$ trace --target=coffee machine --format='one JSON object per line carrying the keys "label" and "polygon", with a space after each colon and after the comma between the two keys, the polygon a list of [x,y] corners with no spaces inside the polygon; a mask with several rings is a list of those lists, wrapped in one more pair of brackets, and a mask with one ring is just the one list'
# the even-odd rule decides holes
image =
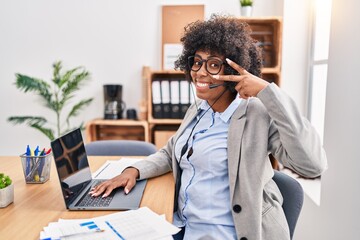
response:
{"label": "coffee machine", "polygon": [[122,100],[122,85],[116,84],[108,84],[103,86],[104,94],[104,118],[107,119],[122,119],[123,111],[124,111],[126,106],[124,102]]}

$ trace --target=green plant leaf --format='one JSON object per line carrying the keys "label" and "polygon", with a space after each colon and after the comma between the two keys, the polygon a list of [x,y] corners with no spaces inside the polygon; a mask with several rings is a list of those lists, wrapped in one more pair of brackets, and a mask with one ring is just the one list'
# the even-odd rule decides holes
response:
{"label": "green plant leaf", "polygon": [[71,117],[73,117],[78,116],[78,115],[82,109],[89,105],[93,100],[93,98],[88,98],[90,99],[81,100],[80,102],[73,106],[66,119],[67,123]]}
{"label": "green plant leaf", "polygon": [[51,87],[48,83],[40,79],[33,78],[25,75],[19,74],[15,74],[16,76],[16,85],[19,89],[24,91],[25,93],[29,91],[33,92],[41,97],[45,100],[45,106],[49,107],[51,110],[53,105],[52,100],[52,95],[50,91]]}
{"label": "green plant leaf", "polygon": [[61,67],[62,69],[62,65],[61,61],[58,61],[53,64],[53,77],[52,81],[57,85],[59,85],[60,80],[61,81],[60,73]]}
{"label": "green plant leaf", "polygon": [[81,67],[77,67],[77,68],[72,69],[66,72],[61,78],[61,80],[58,85],[60,89],[65,83],[68,83],[71,79],[73,77],[74,73],[80,69],[81,69]]}
{"label": "green plant leaf", "polygon": [[24,123],[30,126],[36,123],[37,124],[42,125],[46,123],[47,123],[47,121],[46,119],[42,117],[26,116],[12,116],[7,119],[7,121],[11,122],[16,125],[17,124],[22,124]]}
{"label": "green plant leaf", "polygon": [[54,135],[54,131],[52,129],[48,128],[42,127],[43,126],[36,123],[35,123],[30,126],[35,129],[36,129],[41,132],[48,137],[51,141],[55,139]]}
{"label": "green plant leaf", "polygon": [[78,90],[81,83],[89,79],[89,73],[86,71],[84,71],[80,73],[75,75],[67,81],[67,83],[62,90],[63,96],[67,96],[74,92],[74,91]]}
{"label": "green plant leaf", "polygon": [[252,6],[253,4],[253,0],[240,0],[241,7],[242,6]]}
{"label": "green plant leaf", "polygon": [[[30,77],[26,75],[18,73],[16,75],[16,80],[15,84],[17,88],[26,93],[28,92],[32,92],[39,96],[44,102],[46,107],[56,114],[56,133],[59,135],[62,131],[63,126],[62,121],[66,123],[66,128],[70,128],[70,119],[73,117],[78,116],[81,110],[82,110],[91,103],[92,99],[88,99],[80,101],[72,107],[70,107],[71,111],[66,114],[62,112],[69,103],[69,100],[75,96],[76,91],[80,89],[81,84],[88,80],[90,75],[83,67],[76,67],[62,73],[62,65],[61,61],[57,61],[52,65],[53,69],[53,78],[51,79],[52,85],[48,84],[47,82],[37,78]],[[52,140],[55,138],[55,131],[49,127],[44,126],[49,123],[44,117],[28,116],[13,116],[6,119],[14,124],[25,124],[41,132]],[[63,116],[67,116],[64,120]]]}
{"label": "green plant leaf", "polygon": [[4,173],[0,173],[0,189],[2,189],[10,185],[11,185],[12,181],[9,176],[5,175]]}

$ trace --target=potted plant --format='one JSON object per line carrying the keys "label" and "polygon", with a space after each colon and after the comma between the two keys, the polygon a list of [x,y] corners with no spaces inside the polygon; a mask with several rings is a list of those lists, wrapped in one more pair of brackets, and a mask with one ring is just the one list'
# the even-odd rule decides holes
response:
{"label": "potted plant", "polygon": [[[52,141],[56,138],[73,129],[70,125],[70,119],[78,115],[80,111],[92,102],[93,98],[83,99],[71,106],[69,106],[70,102],[75,95],[75,93],[85,81],[89,79],[89,72],[81,67],[77,67],[62,73],[62,66],[61,61],[53,63],[53,77],[51,81],[52,84],[40,79],[17,73],[16,76],[16,80],[15,84],[17,88],[25,92],[32,92],[41,97],[45,107],[46,107],[55,113],[55,121],[49,121],[43,116],[10,116],[7,120],[15,124],[25,124],[39,131],[45,135]],[[55,130],[48,126],[49,122],[56,122]],[[83,128],[83,123],[78,127]],[[69,110],[66,114],[65,110]]]}
{"label": "potted plant", "polygon": [[252,12],[253,0],[240,0],[241,8],[241,15],[247,17],[251,16],[252,14]]}
{"label": "potted plant", "polygon": [[12,183],[12,181],[9,176],[5,175],[4,173],[0,173],[0,208],[3,208],[7,206],[14,201],[14,187]]}

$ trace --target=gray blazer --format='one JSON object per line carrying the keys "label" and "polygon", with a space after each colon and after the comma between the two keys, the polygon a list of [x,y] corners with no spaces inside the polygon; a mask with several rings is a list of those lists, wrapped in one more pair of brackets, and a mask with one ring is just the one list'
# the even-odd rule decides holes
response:
{"label": "gray blazer", "polygon": [[[257,97],[243,100],[231,118],[228,134],[228,167],[231,205],[234,222],[238,239],[245,237],[249,240],[275,240],[290,239],[288,225],[282,207],[282,196],[276,184],[272,179],[274,173],[267,154],[271,153],[284,166],[292,169],[301,175],[309,177],[318,177],[327,167],[326,156],[317,133],[307,120],[300,115],[294,102],[274,84],[270,84],[259,93]],[[133,165],[139,169],[141,179],[157,176],[172,171],[176,182],[176,197],[179,190],[180,184],[179,169],[173,148],[176,142],[188,125],[197,115],[196,105],[191,105],[181,125],[176,133],[163,148],[143,161]]]}

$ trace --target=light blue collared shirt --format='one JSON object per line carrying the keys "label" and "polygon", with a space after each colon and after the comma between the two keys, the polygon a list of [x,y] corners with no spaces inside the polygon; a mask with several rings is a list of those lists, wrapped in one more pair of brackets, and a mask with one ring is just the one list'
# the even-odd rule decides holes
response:
{"label": "light blue collared shirt", "polygon": [[[214,112],[205,100],[200,105],[201,110],[198,117],[203,116],[195,127],[197,119],[196,117],[178,140],[175,147],[175,152],[177,160],[179,161],[182,149],[188,139],[188,148],[186,152],[182,157],[180,164],[182,171],[181,184],[178,201],[178,211],[174,213],[174,224],[179,227],[186,227],[184,239],[198,239],[209,236],[214,239],[236,239],[236,233],[231,211],[228,171],[227,142],[228,130],[231,117],[242,100],[236,97],[226,110],[222,113]],[[187,157],[190,149],[193,149],[191,156]],[[195,126],[190,138],[189,136],[194,126]]]}

